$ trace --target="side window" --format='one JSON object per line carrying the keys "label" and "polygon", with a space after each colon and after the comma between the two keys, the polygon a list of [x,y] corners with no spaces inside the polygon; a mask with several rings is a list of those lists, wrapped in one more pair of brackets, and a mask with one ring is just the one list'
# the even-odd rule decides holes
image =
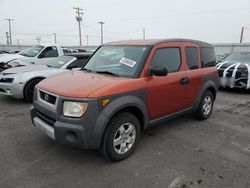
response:
{"label": "side window", "polygon": [[44,50],[39,56],[39,58],[47,58],[54,57],[58,57],[58,52],[56,47],[54,46],[50,47],[48,47],[44,49]]}
{"label": "side window", "polygon": [[214,48],[204,47],[202,47],[201,50],[201,59],[202,67],[211,67],[216,65],[216,60],[214,50]]}
{"label": "side window", "polygon": [[162,49],[157,49],[152,59],[151,63],[151,67],[166,67],[168,70],[168,72],[178,72],[179,69],[181,64],[181,56],[180,49],[178,48],[160,48]]}
{"label": "side window", "polygon": [[185,50],[186,60],[187,66],[188,66],[190,70],[197,69],[199,68],[198,57],[198,49],[195,47],[186,47]]}

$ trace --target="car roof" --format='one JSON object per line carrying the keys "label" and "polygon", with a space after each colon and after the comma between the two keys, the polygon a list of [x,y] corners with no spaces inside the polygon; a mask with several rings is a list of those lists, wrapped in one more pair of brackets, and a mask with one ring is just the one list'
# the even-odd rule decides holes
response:
{"label": "car roof", "polygon": [[140,40],[130,40],[116,41],[104,44],[105,45],[109,46],[110,45],[139,45],[137,46],[143,45],[147,45],[152,46],[157,45],[162,43],[173,42],[189,42],[194,43],[200,46],[201,47],[213,47],[213,45],[202,41],[190,39],[175,38],[177,39],[158,39]]}

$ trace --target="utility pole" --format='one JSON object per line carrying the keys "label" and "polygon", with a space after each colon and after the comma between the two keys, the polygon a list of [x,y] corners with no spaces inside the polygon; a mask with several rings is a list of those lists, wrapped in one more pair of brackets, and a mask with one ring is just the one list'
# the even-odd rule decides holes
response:
{"label": "utility pole", "polygon": [[242,43],[243,39],[244,32],[244,28],[243,26],[241,30],[240,43]]}
{"label": "utility pole", "polygon": [[20,51],[20,43],[18,38],[17,41],[18,48]]}
{"label": "utility pole", "polygon": [[145,40],[146,39],[145,28],[143,28],[143,40]]}
{"label": "utility pole", "polygon": [[86,41],[88,47],[88,40],[89,36],[87,34],[86,37]]}
{"label": "utility pole", "polygon": [[7,31],[6,33],[7,45],[9,45],[10,44],[9,39],[9,35]]}
{"label": "utility pole", "polygon": [[55,45],[57,42],[57,37],[55,32],[54,34],[54,39]]}
{"label": "utility pole", "polygon": [[78,7],[74,7],[72,8],[76,10],[76,15],[77,13],[76,18],[77,23],[78,21],[79,29],[79,38],[80,46],[82,46],[82,41],[81,30],[81,26],[82,16],[80,15],[84,15],[83,14],[82,10],[84,10]]}
{"label": "utility pole", "polygon": [[99,21],[101,22],[97,22],[101,25],[101,46],[103,43],[103,26],[104,22],[103,21]]}
{"label": "utility pole", "polygon": [[40,43],[41,39],[39,36],[34,39],[37,40],[38,44]]}
{"label": "utility pole", "polygon": [[11,26],[11,21],[14,21],[14,19],[13,19],[7,18],[9,19],[4,19],[8,21],[9,27],[9,36],[10,40],[9,44],[12,45],[12,39]]}

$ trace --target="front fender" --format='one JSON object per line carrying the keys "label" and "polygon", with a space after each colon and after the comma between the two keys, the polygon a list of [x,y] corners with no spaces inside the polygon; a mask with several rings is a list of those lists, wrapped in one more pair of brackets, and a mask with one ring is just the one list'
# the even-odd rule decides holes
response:
{"label": "front fender", "polygon": [[[147,104],[147,91],[148,90],[144,89],[142,90],[134,91],[129,93],[123,94],[119,94],[114,96],[108,97],[104,97],[110,99],[110,102],[105,107],[101,107],[101,100],[103,99],[100,99],[100,103],[101,113],[103,115],[107,118],[107,121],[103,121],[103,117],[101,115],[101,117],[97,119],[97,125],[95,128],[94,132],[98,135],[97,138],[101,138],[109,122],[114,115],[118,112],[127,107],[134,107],[138,109],[142,113],[143,117],[144,126],[145,128],[148,123]],[[102,141],[100,140],[99,144]]]}

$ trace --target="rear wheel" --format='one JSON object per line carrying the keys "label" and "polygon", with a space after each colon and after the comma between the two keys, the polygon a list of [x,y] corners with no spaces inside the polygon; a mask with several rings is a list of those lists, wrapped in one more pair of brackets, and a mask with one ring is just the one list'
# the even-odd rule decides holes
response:
{"label": "rear wheel", "polygon": [[24,89],[24,99],[29,102],[32,102],[33,101],[34,87],[43,79],[34,79],[30,81],[26,84],[26,85]]}
{"label": "rear wheel", "polygon": [[210,117],[210,116],[212,112],[213,107],[214,99],[213,95],[211,91],[206,91],[201,100],[197,110],[194,113],[195,117],[200,120],[204,120]]}
{"label": "rear wheel", "polygon": [[108,160],[113,161],[119,161],[125,159],[131,155],[135,148],[139,140],[141,131],[139,120],[132,114],[130,113],[124,112],[120,114],[119,114],[111,120],[110,124],[108,125],[109,127],[105,134],[101,150],[103,154]]}

